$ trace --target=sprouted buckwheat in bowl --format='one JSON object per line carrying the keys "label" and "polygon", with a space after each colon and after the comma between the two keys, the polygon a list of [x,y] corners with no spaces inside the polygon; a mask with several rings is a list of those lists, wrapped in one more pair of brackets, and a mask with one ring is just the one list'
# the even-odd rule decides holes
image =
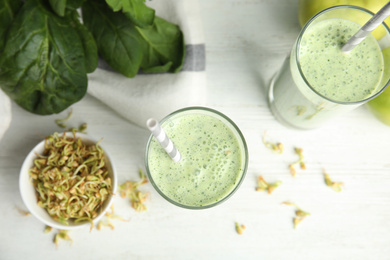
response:
{"label": "sprouted buckwheat in bowl", "polygon": [[73,132],[67,132],[62,134],[55,133],[38,144],[27,156],[22,166],[19,181],[19,185],[22,198],[29,211],[42,222],[49,226],[60,229],[73,229],[89,225],[93,227],[99,220],[110,206],[112,199],[117,187],[115,169],[112,161],[105,150],[100,146],[100,141],[96,141],[84,134]]}

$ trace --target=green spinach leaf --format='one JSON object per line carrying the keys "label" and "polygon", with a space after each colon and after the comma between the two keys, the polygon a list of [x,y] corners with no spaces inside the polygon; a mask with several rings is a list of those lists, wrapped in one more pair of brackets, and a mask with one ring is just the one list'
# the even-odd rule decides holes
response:
{"label": "green spinach leaf", "polygon": [[60,112],[79,100],[85,95],[87,87],[87,81],[84,48],[77,32],[71,25],[70,17],[61,18],[51,12],[50,7],[40,0],[27,0],[23,5],[14,20],[9,30],[4,50],[0,55],[0,86],[17,104],[29,111],[39,114],[50,114]]}
{"label": "green spinach leaf", "polygon": [[133,77],[138,73],[142,58],[142,47],[140,46],[139,37],[134,24],[122,13],[118,12],[116,13],[111,10],[104,1],[86,1],[82,7],[82,15],[83,21],[87,28],[92,32],[97,44],[99,53],[110,66],[117,71],[128,77]]}
{"label": "green spinach leaf", "polygon": [[72,11],[69,15],[72,17],[73,21],[73,25],[77,32],[78,33],[83,45],[85,56],[86,73],[90,73],[92,72],[97,68],[98,64],[98,52],[96,43],[91,32],[81,23],[79,19],[79,15],[76,11]]}
{"label": "green spinach leaf", "polygon": [[6,36],[7,31],[11,24],[15,16],[15,15],[20,8],[22,3],[21,0],[0,0],[0,50],[3,48],[4,44],[4,40]]}
{"label": "green spinach leaf", "polygon": [[67,0],[49,0],[49,2],[53,10],[57,15],[61,16],[61,17],[65,15],[66,6]]}
{"label": "green spinach leaf", "polygon": [[136,27],[140,35],[143,54],[143,59],[141,65],[142,70],[145,72],[178,72],[182,67],[185,54],[185,46],[183,33],[178,26],[168,22],[161,18],[156,16],[152,27],[142,28]]}
{"label": "green spinach leaf", "polygon": [[78,8],[80,8],[85,0],[49,0],[49,3],[53,11],[58,15],[62,17],[66,15],[66,13],[67,9],[71,10],[75,10]]}
{"label": "green spinach leaf", "polygon": [[123,13],[136,25],[143,28],[153,25],[153,23],[155,16],[155,10],[145,5],[144,0],[106,0],[107,3],[113,10],[115,12],[122,10]]}
{"label": "green spinach leaf", "polygon": [[82,5],[86,0],[67,0],[67,4],[66,7],[71,10],[75,10],[81,7]]}

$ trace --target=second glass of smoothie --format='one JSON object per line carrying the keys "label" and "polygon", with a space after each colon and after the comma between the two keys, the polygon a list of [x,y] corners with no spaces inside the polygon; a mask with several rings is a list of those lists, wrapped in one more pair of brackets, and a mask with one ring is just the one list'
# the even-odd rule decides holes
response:
{"label": "second glass of smoothie", "polygon": [[173,161],[152,134],[147,144],[145,157],[147,174],[149,179],[156,190],[168,201],[178,206],[191,209],[201,209],[213,207],[226,200],[236,191],[243,180],[247,169],[248,161],[248,152],[245,140],[240,130],[229,118],[217,111],[202,107],[189,107],[175,112],[169,115],[160,122],[163,129],[181,154],[181,159],[178,163]]}
{"label": "second glass of smoothie", "polygon": [[342,53],[341,48],[374,14],[360,7],[350,6],[337,6],[324,10],[315,16],[305,25],[292,49],[290,56],[286,59],[281,69],[270,83],[269,98],[270,107],[275,117],[281,122],[288,126],[303,129],[315,128],[337,115],[360,106],[381,93],[390,84],[390,59],[383,54],[383,50],[390,48],[390,35],[388,27],[383,23],[375,30],[375,34],[370,34],[349,53]]}

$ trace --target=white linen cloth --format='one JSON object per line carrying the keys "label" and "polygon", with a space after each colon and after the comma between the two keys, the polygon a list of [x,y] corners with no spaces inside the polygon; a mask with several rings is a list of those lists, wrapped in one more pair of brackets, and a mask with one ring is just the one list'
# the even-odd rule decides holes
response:
{"label": "white linen cloth", "polygon": [[103,62],[99,63],[98,69],[93,73],[88,75],[89,80],[88,87],[88,93],[108,105],[126,119],[140,126],[144,127],[148,118],[153,117],[159,120],[174,111],[181,108],[191,106],[204,106],[206,91],[205,48],[201,16],[197,0],[154,0],[152,1],[146,1],[147,5],[155,9],[157,15],[172,23],[179,25],[183,32],[186,46],[186,55],[183,68],[179,73],[139,74],[132,78],[128,78],[110,69],[108,65]]}
{"label": "white linen cloth", "polygon": [[11,100],[0,88],[0,141],[9,127],[11,120]]}

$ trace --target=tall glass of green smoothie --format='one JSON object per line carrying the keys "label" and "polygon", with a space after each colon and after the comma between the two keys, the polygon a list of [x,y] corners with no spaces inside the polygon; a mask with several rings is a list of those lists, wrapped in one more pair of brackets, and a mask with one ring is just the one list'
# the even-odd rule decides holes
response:
{"label": "tall glass of green smoothie", "polygon": [[180,153],[182,159],[178,162],[174,162],[154,136],[150,136],[146,148],[145,161],[148,178],[160,195],[175,205],[190,209],[201,209],[213,207],[228,199],[238,188],[243,180],[247,169],[248,161],[248,151],[244,137],[238,127],[228,117],[217,111],[202,107],[189,107],[177,111],[164,118],[160,123],[166,134]]}
{"label": "tall glass of green smoothie", "polygon": [[379,95],[390,84],[390,60],[382,54],[383,50],[390,48],[390,35],[389,28],[383,23],[371,33],[349,53],[342,52],[341,48],[373,15],[370,11],[354,6],[337,6],[322,11],[308,21],[300,33],[289,55],[285,61],[281,69],[271,81],[269,92],[269,102],[271,110],[276,118],[282,123],[292,128],[309,129],[319,127],[329,120],[347,111],[354,109]]}

